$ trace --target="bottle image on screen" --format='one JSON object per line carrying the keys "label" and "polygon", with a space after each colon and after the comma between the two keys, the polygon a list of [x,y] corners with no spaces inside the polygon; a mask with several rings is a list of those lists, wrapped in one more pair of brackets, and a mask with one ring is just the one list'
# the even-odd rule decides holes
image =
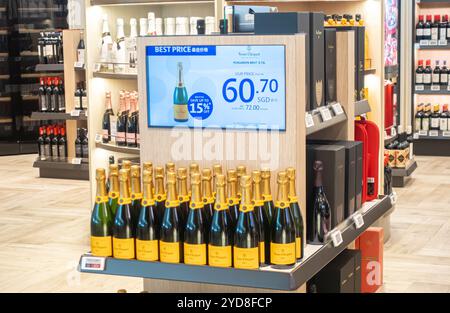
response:
{"label": "bottle image on screen", "polygon": [[260,244],[259,242],[260,254],[260,263],[262,264],[269,263],[270,257],[270,233],[271,235],[270,223],[268,219],[267,213],[264,208],[264,202],[261,191],[261,171],[253,171],[252,174],[253,187],[253,191],[254,211],[258,222],[259,230],[259,236]]}
{"label": "bottle image on screen", "polygon": [[106,178],[105,171],[103,168],[96,169],[97,192],[94,206],[91,217],[91,252],[94,256],[107,257],[112,256],[112,235],[113,217],[108,204],[108,199],[105,182]]}
{"label": "bottle image on screen", "polygon": [[247,175],[241,176],[240,186],[242,197],[239,211],[239,215],[234,236],[234,245],[233,249],[234,259],[234,268],[251,269],[258,269],[260,264],[259,245],[260,244],[258,223],[254,211],[254,207],[252,199],[252,184],[251,177]]}
{"label": "bottle image on screen", "polygon": [[296,263],[296,236],[295,225],[292,213],[291,212],[288,194],[288,180],[286,172],[280,172],[277,179],[278,185],[278,192],[272,224],[271,245],[270,249],[271,255],[271,263],[275,265],[291,265]]}
{"label": "bottle image on screen", "polygon": [[164,213],[165,209],[165,205],[167,197],[164,184],[164,169],[165,168],[157,166],[159,167],[155,167],[155,195],[157,211],[158,216],[159,220],[162,220]]}
{"label": "bottle image on screen", "polygon": [[197,265],[206,265],[207,258],[206,257],[206,249],[207,239],[205,231],[206,227],[204,211],[204,203],[202,199],[201,188],[201,183],[202,183],[200,174],[194,173],[191,178],[191,184],[192,196],[190,204],[190,208],[184,232],[184,261],[186,264]]}
{"label": "bottle image on screen", "polygon": [[204,207],[204,213],[206,226],[206,230],[209,230],[209,226],[211,221],[214,209],[214,199],[212,191],[212,170],[207,168],[202,170],[202,176],[201,178],[202,182],[202,186],[203,198],[202,196]]}
{"label": "bottle image on screen", "polygon": [[214,165],[213,166],[213,196],[215,199],[216,195],[216,181],[217,175],[222,174],[223,174],[223,169],[221,164],[216,164]]}
{"label": "bottle image on screen", "polygon": [[267,213],[268,219],[269,217],[269,222],[271,222],[274,209],[273,197],[272,197],[270,181],[271,179],[271,173],[269,169],[264,169],[261,171],[262,183],[262,191],[264,202],[264,206]]}
{"label": "bottle image on screen", "polygon": [[228,193],[227,200],[231,218],[231,221],[234,229],[239,215],[239,199],[237,195],[238,183],[236,170],[231,169],[227,171]]}
{"label": "bottle image on screen", "polygon": [[[247,170],[246,167],[241,165],[236,168],[237,178],[237,182],[239,183],[241,179],[242,176],[246,175]],[[241,199],[241,192],[239,188],[237,191],[237,195],[240,202]]]}
{"label": "bottle image on screen", "polygon": [[109,203],[111,211],[114,217],[115,217],[117,210],[118,206],[119,190],[119,170],[118,165],[114,164],[110,164],[109,169],[109,174],[110,188],[108,196],[109,196]]}
{"label": "bottle image on screen", "polygon": [[303,242],[304,234],[304,224],[296,192],[296,186],[295,182],[296,178],[296,172],[294,168],[287,168],[287,174],[289,185],[288,197],[290,204],[291,211],[293,216],[296,232],[296,259],[299,260],[303,259],[304,253],[304,240]]}
{"label": "bottle image on screen", "polygon": [[189,212],[189,206],[190,198],[188,193],[187,176],[187,169],[185,168],[179,168],[177,169],[178,191],[178,196],[180,203],[180,215],[181,225],[182,229],[184,229],[186,224],[186,222]]}
{"label": "bottle image on screen", "polygon": [[139,216],[141,209],[142,198],[141,177],[141,171],[140,166],[134,164],[131,168],[131,188],[132,210],[132,216],[134,225],[136,226],[138,221]]}
{"label": "bottle image on screen", "polygon": [[174,116],[174,120],[177,122],[188,122],[188,100],[189,100],[186,88],[184,84],[183,77],[183,63],[179,61],[177,66],[178,72],[178,81],[174,91],[174,104],[173,108]]}
{"label": "bottle image on screen", "polygon": [[208,263],[210,266],[221,267],[232,267],[232,261],[233,231],[233,227],[226,197],[226,183],[225,176],[221,174],[217,174],[215,178],[215,186],[216,198],[214,206],[214,211],[209,232],[208,257]]}
{"label": "bottle image on screen", "polygon": [[113,254],[114,258],[125,259],[135,259],[135,234],[133,226],[132,217],[131,198],[129,188],[129,181],[128,170],[122,168],[119,172],[120,191],[119,194],[119,206],[118,206],[113,227]]}
{"label": "bottle image on screen", "polygon": [[315,161],[313,169],[315,177],[314,180],[314,201],[313,222],[310,228],[308,228],[309,237],[309,241],[312,243],[320,244],[324,242],[326,236],[331,229],[331,215],[330,206],[325,193],[322,181],[323,170],[324,170],[323,162],[319,161]]}
{"label": "bottle image on screen", "polygon": [[159,258],[159,247],[158,249],[159,242],[159,231],[155,201],[153,191],[152,172],[145,170],[143,172],[143,195],[139,217],[136,229],[136,257],[138,260],[149,261],[157,261]]}
{"label": "bottle image on screen", "polygon": [[179,202],[176,189],[176,173],[172,172],[167,174],[167,199],[165,205],[164,214],[161,221],[160,230],[160,261],[168,263],[178,263],[182,262],[182,247],[181,232],[183,231],[180,227],[180,220],[178,215],[179,209]]}

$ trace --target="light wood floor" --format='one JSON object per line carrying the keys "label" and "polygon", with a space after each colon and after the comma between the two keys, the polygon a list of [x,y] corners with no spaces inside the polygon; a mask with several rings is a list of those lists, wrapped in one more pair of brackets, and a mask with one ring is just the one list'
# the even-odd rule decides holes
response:
{"label": "light wood floor", "polygon": [[[97,275],[81,274],[77,272],[76,268],[80,255],[89,250],[89,219],[90,211],[88,182],[66,180],[38,179],[38,170],[31,167],[35,156],[0,157],[0,292],[114,292],[118,289],[124,288],[131,292],[138,292],[142,290],[142,279]],[[384,270],[384,292],[450,292],[450,158],[418,158],[419,168],[406,188],[397,190],[399,196],[396,210],[391,217],[392,229],[392,237],[385,247]]]}

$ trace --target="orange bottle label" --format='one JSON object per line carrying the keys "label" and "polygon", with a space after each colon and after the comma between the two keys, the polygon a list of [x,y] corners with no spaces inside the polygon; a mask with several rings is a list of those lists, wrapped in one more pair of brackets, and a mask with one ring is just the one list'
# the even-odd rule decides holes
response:
{"label": "orange bottle label", "polygon": [[138,260],[147,261],[157,261],[159,257],[158,252],[158,240],[142,240],[136,239],[136,256]]}
{"label": "orange bottle label", "polygon": [[218,267],[231,267],[232,265],[232,246],[214,246],[210,244],[209,243],[208,250],[208,256],[209,260],[208,264],[211,266]]}
{"label": "orange bottle label", "polygon": [[300,237],[296,237],[296,245],[295,243],[296,251],[296,258],[299,259],[303,256],[301,256],[302,242],[302,238]]}
{"label": "orange bottle label", "polygon": [[92,255],[102,257],[108,257],[112,256],[112,237],[110,236],[103,237],[91,236],[91,251]]}
{"label": "orange bottle label", "polygon": [[234,250],[234,266],[235,268],[246,269],[258,269],[259,267],[259,247],[251,248],[244,248],[234,247],[233,252]]}
{"label": "orange bottle label", "polygon": [[265,242],[263,241],[261,242],[260,242],[259,246],[260,262],[261,263],[265,263]]}
{"label": "orange bottle label", "polygon": [[295,242],[286,244],[278,244],[271,242],[270,248],[271,262],[272,264],[281,265],[288,265],[295,264],[296,260],[296,244]]}
{"label": "orange bottle label", "polygon": [[180,263],[180,242],[168,242],[160,241],[160,260],[161,262],[172,263]]}
{"label": "orange bottle label", "polygon": [[184,243],[184,262],[185,264],[196,265],[206,265],[206,244],[192,244]]}
{"label": "orange bottle label", "polygon": [[134,238],[122,239],[117,238],[113,238],[113,254],[114,258],[123,259],[134,259],[135,257],[135,240]]}

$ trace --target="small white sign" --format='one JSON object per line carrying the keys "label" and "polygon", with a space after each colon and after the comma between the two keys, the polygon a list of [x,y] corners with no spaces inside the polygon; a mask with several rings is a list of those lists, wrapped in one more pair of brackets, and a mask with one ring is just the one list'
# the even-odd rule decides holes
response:
{"label": "small white sign", "polygon": [[422,131],[419,131],[419,136],[428,136],[428,131],[424,130],[420,130]]}
{"label": "small white sign", "polygon": [[97,63],[94,65],[94,72],[99,72],[101,68],[101,64]]}
{"label": "small white sign", "polygon": [[430,40],[428,44],[430,46],[437,46],[438,44],[438,40]]}
{"label": "small white sign", "polygon": [[432,91],[440,91],[441,89],[440,85],[432,85],[431,88]]}
{"label": "small white sign", "polygon": [[438,137],[439,135],[439,131],[435,130],[431,130],[433,131],[429,131],[429,136],[432,137]]}
{"label": "small white sign", "polygon": [[448,45],[448,41],[446,40],[439,40],[438,45],[441,46],[447,46]]}
{"label": "small white sign", "polygon": [[443,131],[442,136],[445,137],[450,137],[450,131]]}
{"label": "small white sign", "polygon": [[84,113],[87,119],[88,116],[88,110],[84,110]]}
{"label": "small white sign", "polygon": [[78,61],[74,63],[74,67],[79,69],[83,69],[84,67],[84,63],[82,62],[78,62]]}
{"label": "small white sign", "polygon": [[341,104],[340,103],[336,103],[332,105],[332,108],[336,116],[343,114],[344,114],[344,112]]}
{"label": "small white sign", "polygon": [[420,42],[420,46],[428,46],[429,45],[429,41],[427,40],[421,40]]}
{"label": "small white sign", "polygon": [[96,134],[95,137],[95,142],[99,143],[102,142],[102,135],[98,134]]}
{"label": "small white sign", "polygon": [[78,117],[80,116],[80,112],[82,111],[79,110],[72,110],[70,113],[71,116],[74,117]]}
{"label": "small white sign", "polygon": [[425,87],[424,89],[424,85],[416,85],[415,88],[416,91],[424,91]]}
{"label": "small white sign", "polygon": [[310,128],[314,126],[314,122],[313,117],[311,113],[306,113],[305,118],[305,120],[306,128]]}
{"label": "small white sign", "polygon": [[450,91],[450,84],[447,88],[447,91]]}
{"label": "small white sign", "polygon": [[331,113],[329,109],[325,107],[321,107],[320,110],[319,108],[320,114],[322,118],[323,122],[326,122],[332,119]]}
{"label": "small white sign", "polygon": [[413,135],[413,139],[418,140],[420,138],[419,133],[414,133]]}
{"label": "small white sign", "polygon": [[73,158],[71,162],[73,165],[81,165],[82,161],[82,159],[80,158]]}
{"label": "small white sign", "polygon": [[105,267],[106,259],[103,257],[83,256],[81,260],[81,270],[96,271],[104,271]]}
{"label": "small white sign", "polygon": [[340,246],[343,242],[342,234],[340,230],[334,230],[330,235],[331,238],[333,242],[334,247],[336,247]]}
{"label": "small white sign", "polygon": [[361,213],[357,212],[352,217],[353,220],[355,224],[356,229],[359,229],[364,226],[364,219]]}

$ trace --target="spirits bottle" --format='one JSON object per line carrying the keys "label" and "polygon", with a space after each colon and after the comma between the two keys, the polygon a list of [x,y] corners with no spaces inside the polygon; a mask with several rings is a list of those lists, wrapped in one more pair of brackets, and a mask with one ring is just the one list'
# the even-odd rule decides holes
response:
{"label": "spirits bottle", "polygon": [[448,109],[448,104],[444,104],[443,107],[442,112],[440,116],[440,130],[443,131],[448,131],[450,130],[449,125],[449,119],[450,117]]}
{"label": "spirits bottle", "polygon": [[156,34],[156,24],[155,13],[153,12],[148,12],[147,23],[148,28],[147,33],[148,36],[155,36]]}
{"label": "spirits bottle", "polygon": [[109,199],[109,205],[111,209],[111,211],[114,217],[115,217],[117,210],[118,206],[119,192],[119,169],[117,164],[110,164],[109,167],[109,177],[110,187],[108,195]]}
{"label": "spirits bottle", "polygon": [[432,73],[433,71],[431,67],[431,60],[427,60],[426,63],[426,68],[424,69],[423,80],[424,85],[429,86],[433,85],[432,84]]}
{"label": "spirits bottle", "polygon": [[181,225],[182,229],[186,229],[185,228],[187,217],[189,213],[189,207],[190,199],[188,191],[187,178],[187,169],[185,168],[178,168],[177,172],[178,190],[178,196],[180,204],[180,210],[179,214],[181,222]]}
{"label": "spirits bottle", "polygon": [[211,219],[213,214],[214,206],[214,198],[212,192],[212,174],[211,169],[206,168],[202,170],[202,175],[201,179],[202,183],[202,191],[203,195],[202,199],[204,207],[203,210],[204,210],[205,224],[206,230],[209,230],[210,222],[211,224]]}
{"label": "spirits bottle", "polygon": [[270,263],[270,240],[271,232],[270,223],[268,219],[267,213],[264,208],[264,202],[261,191],[261,171],[252,171],[253,194],[254,210],[258,224],[259,230],[259,242],[260,264]]}
{"label": "spirits bottle", "polygon": [[141,171],[140,166],[134,164],[131,168],[131,195],[132,203],[131,205],[132,219],[134,227],[136,227],[138,222],[139,216],[141,209],[141,205],[143,194],[142,196],[141,179]]}
{"label": "spirits bottle", "polygon": [[424,75],[423,60],[419,60],[418,62],[418,66],[416,70],[416,85],[422,85],[424,82]]}
{"label": "spirits bottle", "polygon": [[439,39],[439,33],[440,19],[440,15],[435,15],[434,17],[434,21],[431,25],[431,40],[438,41]]}
{"label": "spirits bottle", "polygon": [[433,15],[427,15],[426,17],[426,21],[424,25],[423,36],[423,40],[431,40],[432,36],[431,32],[432,16]]}
{"label": "spirits bottle", "polygon": [[116,22],[117,32],[117,37],[115,47],[115,67],[114,71],[120,73],[121,73],[125,72],[126,66],[128,63],[126,46],[125,45],[124,21],[122,18],[118,18]]}
{"label": "spirits bottle", "polygon": [[273,199],[271,191],[270,181],[271,177],[271,173],[269,169],[264,169],[261,171],[262,183],[262,193],[264,201],[264,207],[267,213],[268,218],[271,223],[272,219],[274,207]]}
{"label": "spirits bottle", "polygon": [[111,140],[111,118],[114,114],[112,107],[111,96],[111,92],[106,92],[105,99],[105,107],[106,107],[105,111],[103,115],[102,128],[102,139],[103,143],[109,143]]}
{"label": "spirits bottle", "polygon": [[438,59],[437,61],[436,59],[435,63],[436,65],[433,71],[432,80],[432,85],[440,85],[441,72]]}
{"label": "spirits bottle", "polygon": [[313,221],[308,229],[309,237],[309,241],[313,244],[320,244],[324,243],[326,235],[328,234],[331,229],[331,215],[330,206],[327,199],[324,189],[322,181],[323,170],[324,168],[322,161],[315,161],[313,168],[314,172],[314,193],[313,197],[314,201],[313,214]]}
{"label": "spirits bottle", "polygon": [[137,21],[135,18],[131,18],[130,21],[130,35],[126,40],[126,48],[128,53],[127,60],[128,58],[129,68],[129,72],[132,73],[136,73],[137,71],[137,35],[138,37],[137,28]]}
{"label": "spirits bottle", "polygon": [[110,31],[108,21],[108,16],[105,14],[103,17],[102,35],[101,50],[100,54],[101,70],[111,70],[112,68],[113,67],[108,64],[111,62],[111,55],[113,47],[113,42]]}
{"label": "spirits bottle", "polygon": [[177,122],[188,122],[188,96],[186,88],[183,81],[183,66],[182,62],[178,62],[178,82],[176,87],[175,87],[173,99],[174,99],[174,104],[173,108],[174,120]]}
{"label": "spirits bottle", "polygon": [[443,65],[440,71],[440,84],[445,87],[448,85],[449,69],[447,67],[447,61],[444,60],[443,63]]}
{"label": "spirits bottle", "polygon": [[421,42],[419,41],[423,40],[424,34],[424,17],[423,15],[419,15],[419,20],[416,26],[416,42]]}
{"label": "spirits bottle", "polygon": [[227,171],[228,192],[227,201],[233,227],[234,228],[237,222],[237,221],[239,214],[239,199],[237,195],[238,183],[236,170],[231,169]]}
{"label": "spirits bottle", "polygon": [[417,107],[417,111],[415,115],[415,131],[419,131],[422,130],[422,121],[424,114],[424,106],[423,104],[419,104]]}
{"label": "spirits bottle", "polygon": [[299,260],[303,259],[304,253],[304,223],[303,218],[297,196],[296,189],[296,183],[295,185],[296,177],[296,172],[294,168],[289,168],[286,170],[289,186],[288,196],[290,207],[293,217],[295,225],[296,239],[296,259]]}
{"label": "spirits bottle", "polygon": [[166,193],[164,186],[164,171],[163,167],[156,167],[155,170],[155,196],[158,215],[159,220],[162,220],[165,208],[165,203],[167,198]]}
{"label": "spirits bottle", "polygon": [[430,130],[439,130],[440,128],[440,106],[439,104],[435,104],[433,107],[433,112],[430,117]]}

